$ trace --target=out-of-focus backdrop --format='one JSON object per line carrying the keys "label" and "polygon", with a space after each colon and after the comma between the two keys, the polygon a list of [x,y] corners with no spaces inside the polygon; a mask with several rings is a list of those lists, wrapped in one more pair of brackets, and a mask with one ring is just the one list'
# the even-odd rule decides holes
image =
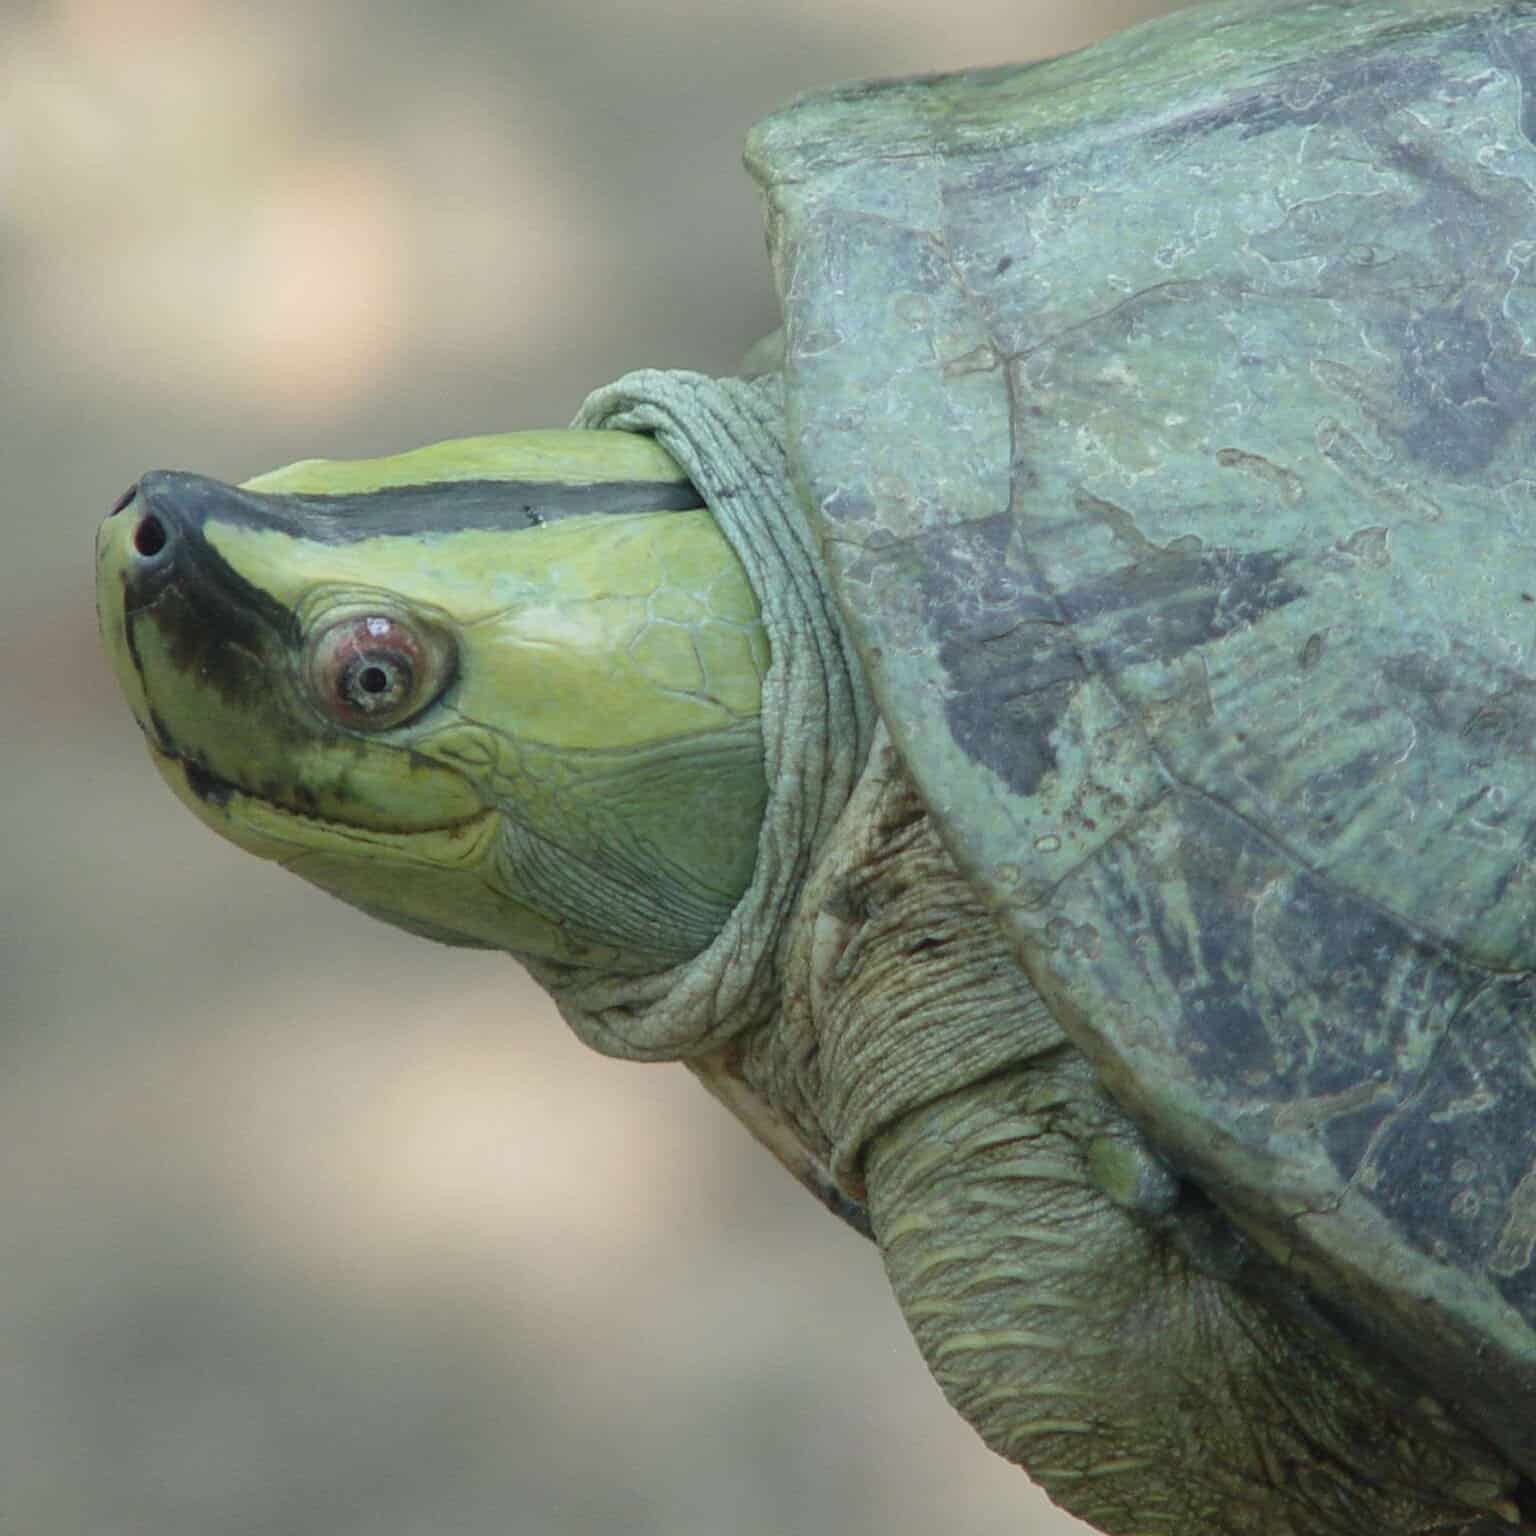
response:
{"label": "out-of-focus backdrop", "polygon": [[98,655],[91,604],[93,527],[147,466],[194,468],[233,481],[297,457],[377,454],[448,436],[565,422],[588,389],[640,364],[727,370],[776,320],[754,193],[737,160],[747,126],[790,94],[850,77],[959,67],[1056,53],[1169,7],[1158,0],[967,0],[538,0],[0,0],[0,818],[0,1533],[21,1536],[505,1536],[1065,1532],[1073,1527],[948,1411],[914,1353],[870,1247],[813,1205],[679,1069],[615,1064],[584,1053],[509,961],[437,948],[378,926],[209,836],[160,787]]}

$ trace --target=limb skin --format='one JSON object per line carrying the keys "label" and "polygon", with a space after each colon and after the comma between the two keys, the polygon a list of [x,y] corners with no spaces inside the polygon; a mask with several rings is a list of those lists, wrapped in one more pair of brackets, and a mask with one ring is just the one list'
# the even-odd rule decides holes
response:
{"label": "limb skin", "polygon": [[[198,816],[384,918],[453,942],[491,943],[546,962],[558,992],[564,972],[591,969],[601,999],[575,1023],[598,1048],[650,1058],[679,1055],[814,1191],[881,1244],[893,1288],[929,1365],[962,1415],[1063,1504],[1116,1536],[1389,1536],[1536,1529],[1536,1496],[1386,1361],[1366,1357],[1242,1239],[1198,1192],[1180,1183],[1102,1090],[1020,968],[943,845],[882,731],[850,796],[863,757],[851,707],[830,725],[822,683],[834,645],[793,658],[814,683],[782,709],[774,754],[758,728],[772,639],[758,625],[755,589],[705,514],[593,513],[613,489],[581,480],[550,527],[537,509],[561,495],[538,456],[528,491],[450,489],[430,498],[435,522],[404,533],[378,464],[323,471],[367,487],[345,518],[325,506],[325,495],[292,504],[183,475],[150,476],[108,522],[99,546],[103,628],[121,679],[167,776]],[[407,713],[337,716],[315,677],[380,627],[411,633],[427,682]],[[723,920],[733,965],[729,1008],[715,996],[729,968],[657,971],[707,945]],[[764,821],[764,792],[788,784],[815,812]],[[729,928],[765,866],[775,891],[752,927]],[[639,491],[675,501],[677,475],[665,462]],[[511,523],[488,554],[487,509]],[[386,683],[399,657],[364,655]],[[324,536],[299,537],[320,501]]]}
{"label": "limb skin", "polygon": [[873,1144],[867,1163],[871,1217],[894,1290],[926,1360],[950,1400],[996,1451],[1025,1466],[1062,1506],[1117,1536],[1362,1536],[1372,1533],[1508,1531],[1519,1516],[1510,1498],[1514,1480],[1487,1449],[1453,1431],[1426,1397],[1400,1390],[1318,1319],[1308,1326],[1302,1297],[1286,1310],[1244,1288],[1264,1277],[1205,1273],[1181,1239],[1177,1207],[1160,1221],[1115,1205],[1093,1177],[1091,1147],[1126,1128],[1079,1053],[1065,1049],[915,1112]]}
{"label": "limb skin", "polygon": [[1514,1477],[1482,1442],[1452,1426],[1434,1402],[1379,1361],[1364,1358],[1196,1192],[1163,1168],[1049,1017],[941,845],[888,745],[882,744],[803,900],[787,953],[786,1005],[780,1027],[753,1040],[745,1065],[759,1092],[789,1113],[853,1198],[864,1197],[893,1287],[926,1361],[952,1403],[997,1452],[1025,1466],[1059,1504],[1116,1536],[1369,1536],[1522,1530]]}

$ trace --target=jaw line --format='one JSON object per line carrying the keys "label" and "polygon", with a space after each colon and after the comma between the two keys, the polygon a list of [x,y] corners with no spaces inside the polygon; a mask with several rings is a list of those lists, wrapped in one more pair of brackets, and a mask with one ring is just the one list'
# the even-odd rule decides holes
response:
{"label": "jaw line", "polygon": [[[286,858],[274,849],[265,855],[285,864],[307,855],[330,851],[361,856],[366,849],[386,849],[442,868],[447,860],[422,855],[416,848],[420,838],[463,840],[454,864],[475,862],[487,838],[493,834],[497,813],[493,805],[465,817],[393,830],[324,817],[270,798],[212,772],[200,761],[150,742],[150,751],[158,770],[177,796],[201,819],[214,824],[239,843],[255,838],[293,850]],[[302,827],[305,836],[294,835]]]}

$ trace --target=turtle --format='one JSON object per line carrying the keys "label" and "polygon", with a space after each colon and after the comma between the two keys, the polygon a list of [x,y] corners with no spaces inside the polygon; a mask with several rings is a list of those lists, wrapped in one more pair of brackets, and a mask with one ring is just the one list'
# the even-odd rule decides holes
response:
{"label": "turtle", "polygon": [[1191,8],[1053,61],[843,87],[798,99],[750,133],[783,323],[730,378],[643,369],[593,393],[570,429],[464,438],[371,461],[306,460],[235,486],[179,470],[144,475],[99,530],[98,606],[105,647],[162,776],[201,821],[367,912],[425,937],[517,956],[588,1045],[620,1058],[682,1062],[827,1206],[878,1244],[898,1305],[950,1403],[1063,1507],[1117,1536],[1299,1536],[1536,1529],[1536,8],[1507,0],[1242,0]]}

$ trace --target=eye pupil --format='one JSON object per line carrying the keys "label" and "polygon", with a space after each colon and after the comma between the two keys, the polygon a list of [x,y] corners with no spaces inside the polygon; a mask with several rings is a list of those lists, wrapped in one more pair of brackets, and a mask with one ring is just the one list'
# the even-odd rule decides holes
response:
{"label": "eye pupil", "polygon": [[340,696],[344,704],[372,719],[400,703],[412,687],[412,670],[410,662],[403,657],[363,656],[355,656],[339,678]]}

